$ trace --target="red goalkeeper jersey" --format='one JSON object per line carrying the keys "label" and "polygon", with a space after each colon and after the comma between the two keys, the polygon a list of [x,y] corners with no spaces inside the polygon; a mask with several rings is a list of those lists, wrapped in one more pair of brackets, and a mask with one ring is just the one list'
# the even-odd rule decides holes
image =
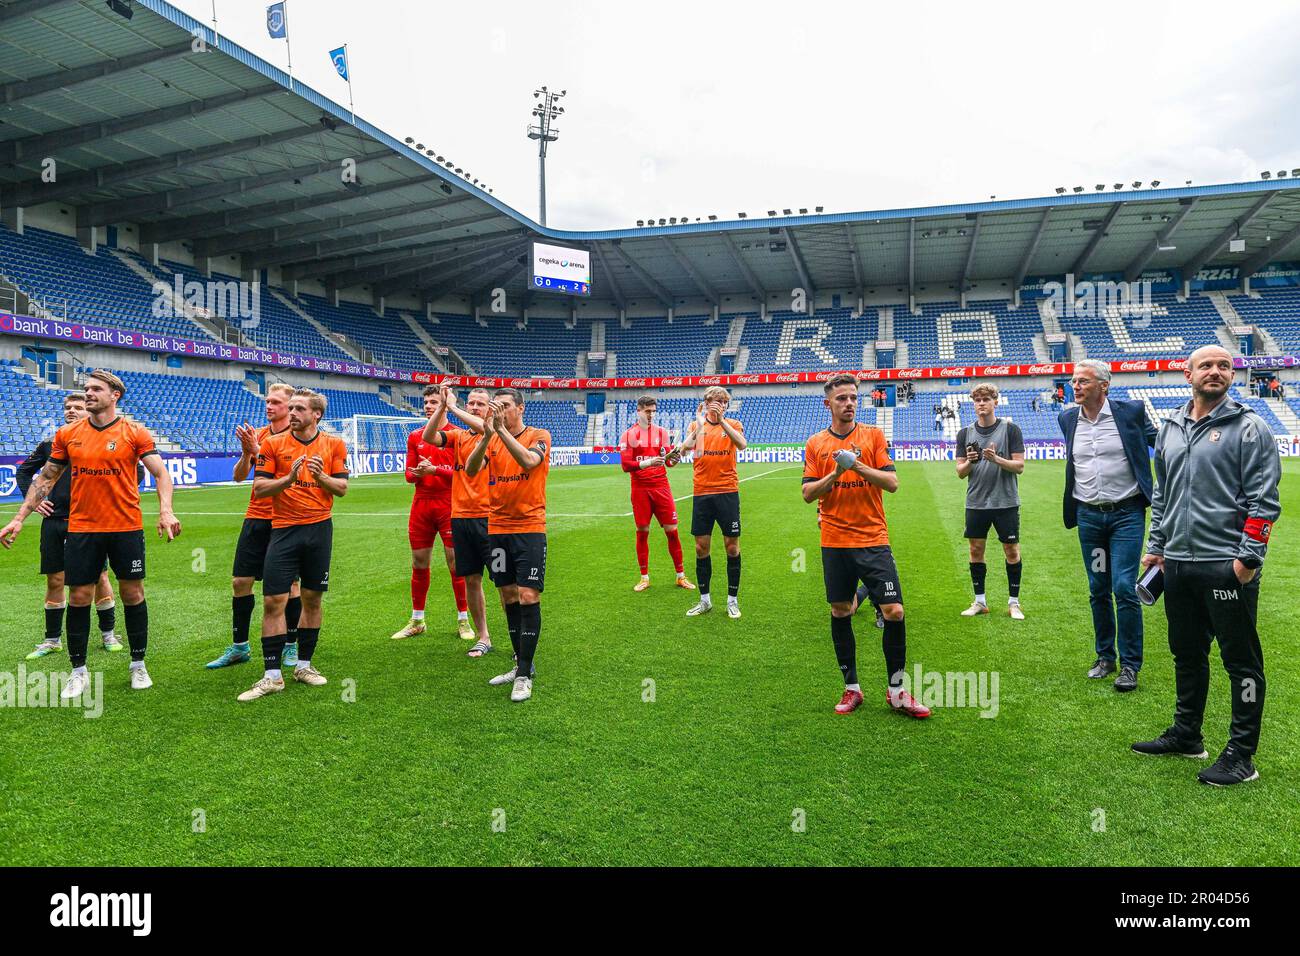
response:
{"label": "red goalkeeper jersey", "polygon": [[637,424],[629,428],[620,439],[622,469],[631,475],[632,488],[656,488],[669,486],[665,467],[661,465],[643,469],[638,466],[641,459],[657,457],[666,454],[673,445],[667,430],[652,423],[648,428]]}
{"label": "red goalkeeper jersey", "polygon": [[[455,460],[451,450],[445,447],[441,448],[422,441],[423,429],[410,433],[407,440],[406,481],[415,485],[414,500],[433,500],[450,502]],[[429,459],[437,469],[434,474],[417,477],[413,473],[423,458]]]}

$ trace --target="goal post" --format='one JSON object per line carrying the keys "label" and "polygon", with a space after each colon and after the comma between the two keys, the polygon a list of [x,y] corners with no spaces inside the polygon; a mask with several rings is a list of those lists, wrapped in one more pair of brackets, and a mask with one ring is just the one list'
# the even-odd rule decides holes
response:
{"label": "goal post", "polygon": [[411,432],[422,428],[426,423],[426,418],[414,416],[382,416],[360,414],[345,418],[322,421],[323,430],[340,436],[347,446],[350,472],[355,475],[396,473],[404,470],[407,439]]}

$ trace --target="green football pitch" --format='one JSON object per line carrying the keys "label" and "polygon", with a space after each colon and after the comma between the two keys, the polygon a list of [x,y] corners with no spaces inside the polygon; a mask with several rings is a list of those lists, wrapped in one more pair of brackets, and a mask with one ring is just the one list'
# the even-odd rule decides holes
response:
{"label": "green football pitch", "polygon": [[[489,586],[489,621],[499,650],[475,661],[455,634],[450,588],[438,558],[430,594],[430,633],[407,642],[388,639],[409,617],[409,553],[404,529],[410,490],[399,477],[359,478],[336,508],[335,552],[316,664],[331,682],[242,705],[234,698],[260,675],[256,662],[213,672],[202,667],[229,642],[229,571],[247,490],[223,488],[178,491],[183,537],[167,545],[152,536],[156,500],[147,497],[151,691],[129,690],[126,655],[106,655],[92,632],[90,669],[105,672],[102,716],[55,708],[0,708],[0,864],[431,864],[1244,865],[1300,863],[1300,631],[1294,617],[1300,586],[1300,467],[1286,463],[1282,514],[1265,574],[1260,611],[1269,685],[1256,783],[1225,791],[1196,783],[1197,761],[1136,757],[1127,745],[1161,732],[1172,719],[1172,672],[1161,605],[1146,610],[1146,661],[1137,693],[1123,695],[1083,675],[1093,659],[1091,621],[1078,539],[1060,523],[1061,463],[1031,462],[1022,482],[1025,622],[1006,617],[1003,565],[990,543],[989,617],[961,619],[971,594],[962,529],[963,487],[948,464],[901,464],[899,493],[886,499],[907,612],[909,671],[997,676],[996,707],[939,707],[928,721],[909,720],[886,709],[880,639],[868,613],[855,619],[866,704],[850,717],[832,713],[842,687],[828,635],[814,508],[801,502],[798,465],[743,465],[743,619],[683,616],[693,596],[675,588],[662,534],[651,533],[652,588],[638,595],[626,477],[614,467],[554,469],[549,484],[549,560],[535,697],[519,705],[486,679],[510,667],[504,617]],[[0,554],[0,671],[13,675],[42,632],[35,518],[13,551]],[[1207,745],[1215,755],[1226,741],[1229,690],[1216,653],[1206,725]],[[688,523],[690,474],[678,468],[672,480]],[[25,664],[28,673],[67,669],[63,655]],[[726,584],[721,540],[715,540],[715,594]]]}

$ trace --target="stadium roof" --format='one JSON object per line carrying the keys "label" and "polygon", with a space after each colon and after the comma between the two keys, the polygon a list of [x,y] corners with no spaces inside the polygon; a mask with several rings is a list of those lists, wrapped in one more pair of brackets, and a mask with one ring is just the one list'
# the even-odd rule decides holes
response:
{"label": "stadium roof", "polygon": [[[129,21],[99,0],[4,0],[0,5],[0,208],[59,201],[74,207],[80,228],[137,222],[142,243],[188,241],[199,258],[239,254],[246,269],[279,266],[286,280],[318,278],[339,287],[367,285],[376,295],[418,293],[430,301],[456,294],[480,301],[496,286],[528,296],[525,243],[531,236],[593,248],[593,299],[671,305],[700,298],[721,306],[799,287],[816,291],[960,291],[976,281],[1020,282],[1027,276],[1181,269],[1187,276],[1212,263],[1241,266],[1245,276],[1300,249],[1300,179],[1085,194],[921,208],[794,216],[584,232],[545,228],[500,201],[432,152],[400,141],[267,63],[162,0],[135,0]],[[356,184],[342,182],[341,164],[355,159]],[[46,156],[58,161],[53,182],[42,176]],[[1244,238],[1246,252],[1229,253],[1228,241]]]}

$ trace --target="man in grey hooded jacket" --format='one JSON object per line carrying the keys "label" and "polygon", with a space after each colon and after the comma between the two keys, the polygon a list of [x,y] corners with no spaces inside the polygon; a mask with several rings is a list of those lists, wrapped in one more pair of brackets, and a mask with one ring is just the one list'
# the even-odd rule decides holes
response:
{"label": "man in grey hooded jacket", "polygon": [[1155,740],[1134,743],[1132,750],[1142,754],[1206,757],[1201,730],[1209,683],[1209,651],[1215,638],[1232,684],[1230,740],[1215,764],[1197,774],[1202,783],[1223,786],[1259,779],[1252,760],[1258,744],[1265,691],[1262,650],[1256,624],[1260,578],[1272,527],[1280,512],[1280,457],[1270,428],[1257,413],[1228,395],[1234,373],[1231,355],[1219,346],[1207,346],[1192,352],[1184,375],[1193,388],[1193,399],[1162,423],[1155,448],[1156,481],[1144,567],[1162,566],[1169,644],[1175,663],[1176,699],[1174,725]]}

